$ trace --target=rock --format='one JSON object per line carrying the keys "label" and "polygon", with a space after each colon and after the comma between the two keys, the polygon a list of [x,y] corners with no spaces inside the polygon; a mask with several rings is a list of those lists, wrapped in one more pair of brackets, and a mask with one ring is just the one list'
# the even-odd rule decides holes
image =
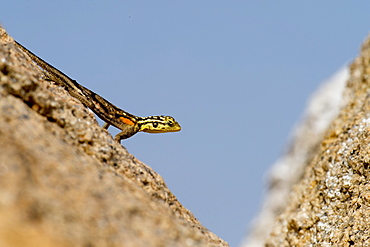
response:
{"label": "rock", "polygon": [[15,47],[13,40],[4,29],[0,28],[0,200],[0,246],[165,246],[228,246],[227,243],[203,227],[190,211],[183,207],[167,187],[161,176],[127,152],[125,148],[113,140],[111,135],[98,125],[92,113],[77,100],[73,98],[61,87],[45,80],[42,72],[28,57]]}
{"label": "rock", "polygon": [[313,152],[311,157],[305,163],[302,176],[294,184],[286,201],[286,205],[273,224],[271,233],[266,241],[264,246],[369,246],[370,214],[369,197],[370,186],[369,182],[370,176],[370,88],[370,38],[364,44],[360,54],[350,67],[350,76],[348,80],[342,97],[344,103],[338,114],[327,128],[317,147],[306,151]]}
{"label": "rock", "polygon": [[305,168],[310,161],[322,139],[325,132],[333,120],[339,113],[340,106],[344,104],[342,95],[349,75],[348,68],[344,68],[339,71],[331,78],[324,82],[323,84],[311,98],[305,111],[303,118],[294,130],[289,144],[284,154],[272,167],[268,175],[268,181],[269,185],[261,211],[254,221],[250,231],[247,236],[242,246],[255,247],[263,246],[272,229],[275,219],[284,209],[288,201],[288,197],[293,185],[297,183],[302,177]]}

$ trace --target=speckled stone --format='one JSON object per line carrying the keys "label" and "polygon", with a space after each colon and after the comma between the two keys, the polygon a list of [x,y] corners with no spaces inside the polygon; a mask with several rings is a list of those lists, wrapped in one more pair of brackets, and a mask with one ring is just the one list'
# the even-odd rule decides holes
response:
{"label": "speckled stone", "polygon": [[338,116],[341,106],[345,104],[343,94],[349,75],[349,68],[345,67],[340,70],[322,83],[315,93],[311,96],[300,122],[293,128],[289,142],[285,148],[285,152],[279,157],[270,170],[268,174],[268,185],[263,204],[259,213],[255,219],[242,244],[243,247],[258,247],[263,246],[271,232],[272,228],[277,216],[283,212],[289,202],[289,194],[295,184],[300,181],[304,173],[305,167],[309,164],[321,142],[326,131],[332,122]]}
{"label": "speckled stone", "polygon": [[12,38],[7,35],[4,29],[0,28],[0,203],[0,246],[155,246],[228,246],[228,244],[201,225],[191,212],[183,207],[167,187],[162,177],[149,167],[138,160],[121,145],[113,140],[112,136],[97,124],[93,114],[61,87],[45,80],[41,71],[30,59],[14,46]]}
{"label": "speckled stone", "polygon": [[370,246],[370,182],[370,76],[370,39],[364,43],[359,57],[355,59],[350,69],[350,76],[343,96],[346,103],[341,110],[337,118],[332,122],[312,159],[304,169],[303,177],[294,186],[289,197],[288,204],[275,223],[271,234],[265,246]]}

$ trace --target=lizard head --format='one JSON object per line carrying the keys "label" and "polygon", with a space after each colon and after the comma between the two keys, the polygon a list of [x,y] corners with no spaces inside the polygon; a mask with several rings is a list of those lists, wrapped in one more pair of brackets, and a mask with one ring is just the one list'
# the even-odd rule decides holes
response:
{"label": "lizard head", "polygon": [[150,117],[145,117],[140,119],[138,122],[140,129],[139,131],[141,131],[149,133],[161,133],[172,132],[176,132],[181,130],[181,126],[179,124],[173,117],[169,116],[148,116]]}

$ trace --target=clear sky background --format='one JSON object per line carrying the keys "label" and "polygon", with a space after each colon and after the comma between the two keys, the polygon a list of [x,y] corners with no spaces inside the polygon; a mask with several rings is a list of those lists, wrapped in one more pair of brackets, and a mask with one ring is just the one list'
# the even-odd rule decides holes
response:
{"label": "clear sky background", "polygon": [[[161,174],[171,190],[185,207],[191,210],[202,224],[235,247],[240,243],[260,205],[265,185],[265,173],[283,151],[294,124],[298,122],[308,98],[320,83],[356,57],[362,43],[370,29],[370,3],[366,1],[194,1],[85,1],[39,1],[14,0],[2,2],[0,6],[0,22],[13,37],[32,51],[79,82],[128,112],[141,116],[165,114],[174,116],[183,127],[182,132],[156,135],[141,133],[123,142],[124,146],[139,159]],[[112,134],[118,133],[112,128]]]}

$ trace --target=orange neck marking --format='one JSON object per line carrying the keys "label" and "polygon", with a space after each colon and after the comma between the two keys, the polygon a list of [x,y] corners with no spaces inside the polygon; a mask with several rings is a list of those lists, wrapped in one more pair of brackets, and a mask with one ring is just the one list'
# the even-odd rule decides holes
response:
{"label": "orange neck marking", "polygon": [[132,126],[136,124],[135,123],[129,119],[124,117],[120,117],[120,120],[124,123]]}

